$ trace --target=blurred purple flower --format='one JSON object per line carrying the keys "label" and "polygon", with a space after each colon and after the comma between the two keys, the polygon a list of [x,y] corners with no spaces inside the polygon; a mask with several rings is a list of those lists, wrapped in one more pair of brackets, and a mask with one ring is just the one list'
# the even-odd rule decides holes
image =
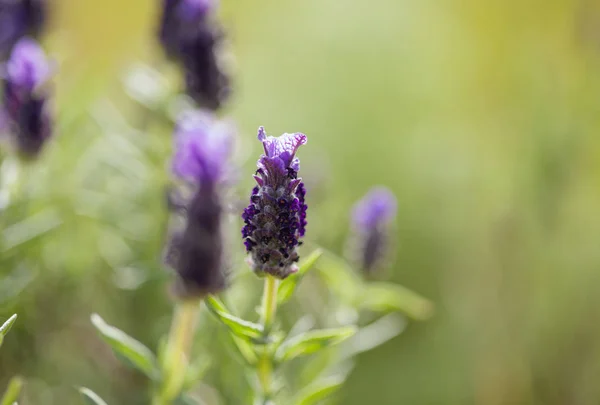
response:
{"label": "blurred purple flower", "polygon": [[27,156],[37,156],[45,142],[51,136],[52,124],[48,104],[47,83],[52,73],[52,69],[44,52],[35,41],[28,39],[22,39],[16,44],[10,57],[4,68],[3,85],[4,89],[3,100],[3,110],[9,129],[15,136],[18,149]]}
{"label": "blurred purple flower", "polygon": [[194,183],[209,182],[215,183],[221,180],[229,168],[228,159],[233,146],[233,137],[234,129],[232,123],[225,121],[219,121],[208,113],[196,111],[184,115],[179,121],[175,133],[175,154],[172,163],[174,175]]}
{"label": "blurred purple flower", "polygon": [[167,55],[174,58],[178,58],[181,54],[182,48],[182,44],[195,37],[199,32],[203,30],[203,25],[207,24],[208,15],[216,6],[216,0],[163,0],[162,12],[159,30],[159,38]]}
{"label": "blurred purple flower", "polygon": [[228,159],[232,150],[232,129],[228,124],[218,121],[208,114],[197,112],[185,115],[180,121],[175,134],[175,152],[173,160],[173,173],[193,185],[194,191],[189,203],[180,200],[177,205],[186,205],[179,210],[185,218],[184,230],[173,233],[167,247],[165,262],[176,271],[178,277],[175,287],[176,294],[180,297],[199,296],[209,293],[215,293],[225,288],[226,284],[223,235],[221,226],[223,210],[220,188],[229,167]]}
{"label": "blurred purple flower", "polygon": [[28,35],[33,36],[38,35],[45,23],[47,11],[46,0],[0,0],[0,60],[10,54],[11,49],[18,40]]}
{"label": "blurred purple flower", "polygon": [[283,279],[298,270],[295,264],[299,259],[296,247],[300,244],[299,240],[305,233],[307,205],[305,203],[305,189],[301,178],[297,178],[299,167],[299,160],[295,155],[298,148],[307,143],[307,138],[303,133],[284,134],[276,138],[267,135],[261,126],[258,131],[258,139],[263,143],[264,153],[257,162],[258,169],[254,177],[257,183],[252,192],[249,205],[242,214],[245,225],[242,230],[242,234],[247,252],[251,253],[251,263],[254,271],[261,276],[267,274]]}
{"label": "blurred purple flower", "polygon": [[229,78],[220,65],[218,56],[219,46],[223,38],[223,33],[218,24],[210,19],[210,14],[216,7],[216,0],[164,0],[162,18],[160,25],[159,36],[162,46],[169,57],[181,63],[184,72],[186,85],[186,93],[202,107],[214,110],[220,107],[229,94]]}
{"label": "blurred purple flower", "polygon": [[353,246],[353,252],[359,256],[355,258],[361,268],[366,274],[370,274],[378,268],[385,257],[390,238],[389,231],[389,227],[394,219],[397,211],[397,204],[396,199],[392,192],[386,188],[382,187],[375,187],[366,194],[361,200],[356,203],[352,213],[352,219],[356,240],[356,246]]}

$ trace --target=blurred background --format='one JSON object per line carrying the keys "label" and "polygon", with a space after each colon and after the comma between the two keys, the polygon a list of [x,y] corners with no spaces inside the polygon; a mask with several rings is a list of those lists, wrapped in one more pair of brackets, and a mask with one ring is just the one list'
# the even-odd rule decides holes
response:
{"label": "blurred background", "polygon": [[[436,315],[427,322],[410,324],[402,335],[362,357],[339,396],[341,404],[580,405],[600,403],[600,15],[600,3],[589,0],[450,0],[440,1],[380,0],[373,2],[330,0],[278,1],[221,1],[221,19],[227,29],[234,61],[234,95],[226,113],[235,119],[240,133],[240,197],[245,198],[260,145],[255,139],[256,128],[263,124],[271,135],[302,130],[310,140],[300,153],[303,175],[310,187],[308,240],[342,254],[348,232],[349,208],[374,184],[384,184],[395,192],[399,201],[397,249],[391,278],[436,302]],[[20,317],[0,351],[0,388],[15,373],[27,377],[24,404],[79,404],[74,386],[88,385],[112,404],[142,404],[136,393],[144,389],[144,378],[121,366],[98,338],[88,319],[92,311],[153,347],[168,328],[171,306],[167,291],[168,278],[160,263],[167,222],[163,190],[168,178],[165,168],[171,151],[170,125],[133,102],[123,89],[123,78],[136,62],[169,70],[154,41],[160,1],[136,0],[54,0],[52,25],[44,46],[60,65],[55,84],[59,134],[39,160],[21,171],[20,203],[3,213],[0,279],[0,322],[18,311]]]}

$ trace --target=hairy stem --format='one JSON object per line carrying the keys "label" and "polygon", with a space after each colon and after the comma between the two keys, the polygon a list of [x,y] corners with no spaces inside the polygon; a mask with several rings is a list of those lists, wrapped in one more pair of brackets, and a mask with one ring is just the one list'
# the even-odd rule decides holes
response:
{"label": "hairy stem", "polygon": [[[274,322],[277,308],[277,295],[279,280],[268,275],[265,279],[261,310],[261,323],[264,327],[264,336],[266,339],[269,335]],[[258,379],[260,383],[264,400],[269,402],[271,394],[273,368],[272,355],[268,345],[265,345],[264,350],[258,361],[257,368]]]}
{"label": "hairy stem", "polygon": [[189,299],[179,302],[175,307],[173,319],[167,343],[165,349],[162,363],[163,375],[162,384],[153,401],[154,405],[168,405],[179,395],[183,386],[187,369],[189,362],[189,357],[193,339],[195,333],[200,305],[200,301],[196,299]]}

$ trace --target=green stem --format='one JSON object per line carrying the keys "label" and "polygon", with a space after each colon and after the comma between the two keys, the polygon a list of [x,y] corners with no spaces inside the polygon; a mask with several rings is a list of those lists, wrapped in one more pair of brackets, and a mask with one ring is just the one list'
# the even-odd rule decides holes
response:
{"label": "green stem", "polygon": [[189,357],[193,339],[195,333],[200,305],[200,301],[196,299],[187,299],[189,300],[180,301],[176,306],[168,340],[165,349],[162,364],[163,374],[162,385],[153,400],[153,405],[169,405],[179,395],[183,386],[189,361]]}
{"label": "green stem", "polygon": [[[265,278],[261,312],[261,323],[264,328],[264,336],[266,339],[269,335],[274,322],[277,308],[277,296],[279,280],[271,276]],[[258,379],[261,385],[263,397],[265,401],[269,400],[271,395],[273,367],[272,354],[268,345],[265,345],[264,350],[258,361],[257,368]]]}

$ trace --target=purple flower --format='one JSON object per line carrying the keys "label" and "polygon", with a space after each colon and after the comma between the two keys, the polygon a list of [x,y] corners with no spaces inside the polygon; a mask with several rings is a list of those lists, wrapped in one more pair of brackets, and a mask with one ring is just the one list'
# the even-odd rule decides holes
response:
{"label": "purple flower", "polygon": [[211,12],[216,6],[216,0],[164,0],[163,11],[159,35],[160,40],[167,55],[171,58],[181,63],[185,75],[186,93],[202,107],[214,110],[220,107],[229,94],[229,79],[219,62],[218,49],[223,37],[222,31],[218,24],[210,19]]}
{"label": "purple flower", "polygon": [[167,248],[165,262],[175,270],[178,276],[175,291],[179,297],[200,296],[209,293],[215,293],[225,288],[226,284],[223,235],[222,228],[223,205],[220,187],[226,176],[229,158],[232,148],[232,134],[229,125],[216,120],[207,114],[196,112],[185,115],[180,121],[175,134],[176,151],[173,160],[173,170],[176,175],[188,181],[194,190],[188,203],[179,194],[177,204],[178,212],[184,219],[184,229],[173,232]]}
{"label": "purple flower", "polygon": [[167,55],[177,59],[181,55],[183,43],[188,41],[199,33],[207,22],[209,13],[216,7],[216,0],[163,0],[163,5],[160,25],[159,30],[159,38]]}
{"label": "purple flower", "polygon": [[218,54],[223,35],[219,29],[206,26],[206,29],[200,32],[192,39],[183,43],[181,60],[185,74],[186,93],[200,106],[213,110],[219,109],[230,94],[230,89],[229,78],[221,65]]}
{"label": "purple flower", "polygon": [[221,180],[229,168],[228,161],[233,145],[233,125],[227,121],[218,121],[212,115],[198,111],[187,113],[179,120],[175,134],[175,153],[172,163],[174,175],[193,183],[208,182],[216,183]]}
{"label": "purple flower", "polygon": [[15,135],[17,146],[21,152],[29,156],[37,156],[45,142],[51,136],[52,124],[48,104],[47,83],[52,73],[52,69],[43,51],[35,41],[28,39],[22,39],[15,46],[10,58],[6,64],[3,81],[4,92],[3,99],[3,108],[9,129]]}
{"label": "purple flower", "polygon": [[364,196],[355,206],[352,215],[352,219],[356,242],[352,250],[357,256],[355,260],[366,274],[370,274],[379,267],[386,255],[386,251],[389,244],[390,235],[389,228],[396,215],[397,207],[396,197],[387,188],[381,187],[375,187]]}
{"label": "purple flower", "polygon": [[297,178],[299,167],[299,160],[295,155],[299,146],[306,144],[307,138],[303,133],[284,134],[276,138],[267,135],[261,126],[258,131],[258,139],[263,143],[264,153],[257,162],[258,169],[254,177],[257,183],[252,192],[249,204],[242,215],[245,225],[242,230],[242,235],[246,249],[251,255],[251,264],[254,271],[261,276],[268,274],[282,279],[297,271],[296,262],[300,259],[295,247],[302,243],[298,240],[305,235],[307,205],[305,203],[305,189],[301,178]]}
{"label": "purple flower", "polygon": [[43,27],[46,17],[46,4],[45,0],[0,0],[0,59],[9,54],[14,44],[20,39],[28,35],[36,36]]}

